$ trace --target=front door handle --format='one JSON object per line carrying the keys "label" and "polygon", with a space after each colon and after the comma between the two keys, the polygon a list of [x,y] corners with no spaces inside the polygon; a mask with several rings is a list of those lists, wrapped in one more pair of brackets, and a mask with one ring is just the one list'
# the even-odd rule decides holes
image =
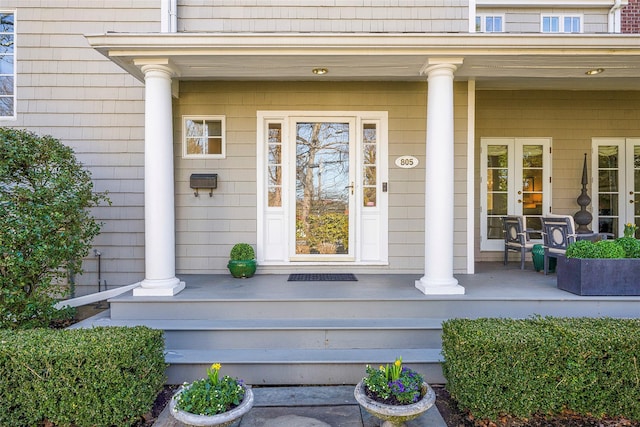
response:
{"label": "front door handle", "polygon": [[352,181],[351,185],[346,186],[345,189],[349,188],[352,196],[354,193],[354,184]]}

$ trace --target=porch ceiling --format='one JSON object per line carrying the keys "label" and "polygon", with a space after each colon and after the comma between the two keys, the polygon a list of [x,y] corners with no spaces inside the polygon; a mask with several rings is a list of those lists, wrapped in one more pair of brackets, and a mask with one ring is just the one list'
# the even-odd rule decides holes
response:
{"label": "porch ceiling", "polygon": [[[303,81],[327,80],[332,81],[425,81],[421,72],[428,62],[445,58],[461,58],[464,62],[455,73],[456,81],[475,80],[478,89],[553,89],[590,90],[638,90],[640,86],[640,40],[639,36],[601,34],[595,35],[487,34],[198,34],[188,33],[166,34],[134,34],[111,33],[87,36],[90,45],[138,79],[143,80],[139,62],[167,58],[181,80],[234,80]],[[313,75],[312,68],[327,68],[328,73],[321,76]],[[600,75],[588,76],[584,72],[598,68],[605,69]]]}

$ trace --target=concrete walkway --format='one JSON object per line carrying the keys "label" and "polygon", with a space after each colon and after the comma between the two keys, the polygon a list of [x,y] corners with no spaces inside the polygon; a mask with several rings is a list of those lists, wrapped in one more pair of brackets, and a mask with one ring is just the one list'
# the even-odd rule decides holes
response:
{"label": "concrete walkway", "polygon": [[[261,387],[253,388],[254,396],[254,407],[238,422],[232,427],[379,427],[382,422],[361,409],[354,397],[354,386],[305,386],[303,387]],[[435,405],[418,419],[406,423],[408,427],[447,427]],[[154,427],[186,427],[183,423],[177,421],[169,414],[168,405],[154,424]]]}

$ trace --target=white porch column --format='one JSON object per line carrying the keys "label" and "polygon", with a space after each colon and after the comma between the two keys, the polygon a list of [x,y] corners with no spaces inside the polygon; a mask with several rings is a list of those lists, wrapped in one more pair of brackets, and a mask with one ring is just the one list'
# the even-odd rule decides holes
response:
{"label": "white porch column", "polygon": [[141,69],[145,75],[145,143],[144,147],[145,161],[144,174],[145,208],[145,278],[133,292],[133,296],[172,296],[184,289],[185,284],[175,277],[175,221],[173,147],[171,78],[175,75],[166,60],[160,60],[155,63],[142,65]]}
{"label": "white porch column", "polygon": [[435,62],[430,61],[423,70],[428,76],[427,125],[426,145],[425,212],[425,274],[421,279],[416,281],[415,286],[425,294],[464,294],[465,290],[453,276],[454,197],[454,129],[453,84],[454,72],[463,60],[451,58]]}

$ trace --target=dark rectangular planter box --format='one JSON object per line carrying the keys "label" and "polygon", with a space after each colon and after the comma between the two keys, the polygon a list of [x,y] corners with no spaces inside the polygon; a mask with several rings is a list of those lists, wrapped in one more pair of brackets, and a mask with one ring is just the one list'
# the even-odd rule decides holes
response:
{"label": "dark rectangular planter box", "polygon": [[588,259],[568,258],[560,256],[557,263],[557,288],[579,295],[588,296],[625,296],[640,295],[640,259]]}

